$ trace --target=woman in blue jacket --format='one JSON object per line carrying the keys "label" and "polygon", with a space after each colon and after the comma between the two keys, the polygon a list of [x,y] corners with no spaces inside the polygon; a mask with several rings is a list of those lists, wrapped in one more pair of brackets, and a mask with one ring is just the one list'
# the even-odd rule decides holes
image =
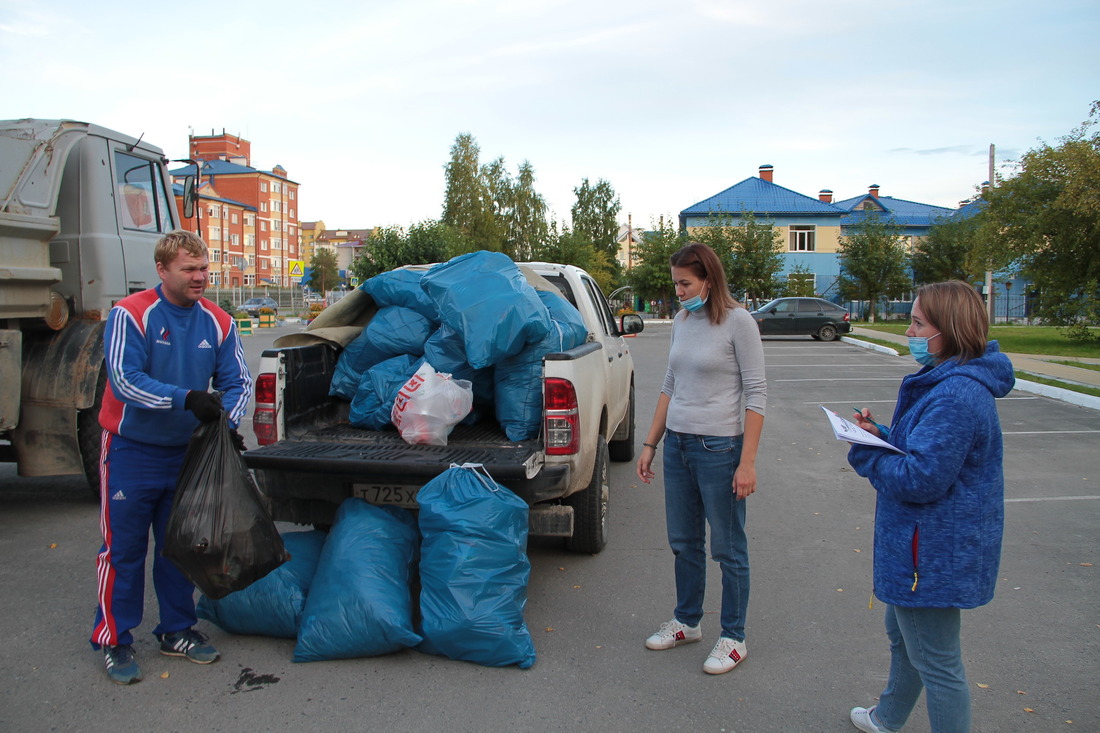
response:
{"label": "woman in blue jacket", "polygon": [[924,688],[932,733],[962,733],[970,729],[970,695],[962,661],[960,639],[961,609],[978,607],[992,600],[999,565],[1003,522],[1003,447],[994,399],[1009,394],[1014,384],[1013,367],[995,342],[987,342],[988,323],[984,305],[972,286],[958,280],[922,286],[912,306],[912,324],[907,331],[911,353],[923,368],[903,379],[890,429],[875,422],[866,407],[856,417],[860,426],[906,452],[901,454],[869,446],[852,445],[848,459],[855,470],[870,481],[877,494],[874,545],[874,593],[886,606],[885,624],[891,650],[890,676],[876,706],[851,710],[851,723],[866,733],[900,731]]}

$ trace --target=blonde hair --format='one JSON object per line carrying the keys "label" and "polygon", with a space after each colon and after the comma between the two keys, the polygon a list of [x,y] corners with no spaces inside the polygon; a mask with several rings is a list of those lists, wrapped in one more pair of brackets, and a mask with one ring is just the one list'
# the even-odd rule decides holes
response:
{"label": "blonde hair", "polygon": [[717,254],[707,245],[697,242],[689,242],[670,257],[670,267],[690,269],[698,278],[710,281],[710,291],[705,305],[709,319],[716,325],[724,322],[728,309],[741,306],[729,292],[724,268]]}
{"label": "blonde hair", "polygon": [[921,310],[929,323],[939,329],[942,339],[937,345],[936,356],[939,360],[956,359],[960,364],[985,354],[988,338],[988,319],[984,303],[974,287],[963,281],[953,280],[923,285],[917,292]]}
{"label": "blonde hair", "polygon": [[197,234],[184,230],[175,230],[162,236],[155,246],[154,255],[155,262],[166,267],[176,259],[179,249],[183,249],[189,254],[196,257],[208,257],[207,245]]}

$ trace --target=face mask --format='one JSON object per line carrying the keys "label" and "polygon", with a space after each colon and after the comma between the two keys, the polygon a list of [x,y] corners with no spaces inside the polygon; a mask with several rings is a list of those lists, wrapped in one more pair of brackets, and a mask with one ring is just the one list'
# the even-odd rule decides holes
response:
{"label": "face mask", "polygon": [[707,301],[697,295],[685,300],[681,300],[680,303],[683,308],[690,312],[695,312],[702,308]]}
{"label": "face mask", "polygon": [[911,354],[918,363],[925,366],[931,366],[935,364],[937,358],[928,351],[928,342],[941,334],[936,334],[931,337],[908,337],[908,343]]}

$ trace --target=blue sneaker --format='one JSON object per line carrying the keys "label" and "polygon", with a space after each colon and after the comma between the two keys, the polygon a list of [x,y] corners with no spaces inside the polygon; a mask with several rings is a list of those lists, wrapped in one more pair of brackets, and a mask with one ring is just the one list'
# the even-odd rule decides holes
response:
{"label": "blue sneaker", "polygon": [[138,682],[142,679],[140,669],[135,659],[132,647],[128,645],[103,646],[106,672],[114,684],[125,685]]}
{"label": "blue sneaker", "polygon": [[200,664],[209,664],[219,659],[219,653],[209,642],[205,635],[194,629],[189,629],[182,631],[158,635],[160,642],[160,653],[164,655],[184,657],[193,662]]}

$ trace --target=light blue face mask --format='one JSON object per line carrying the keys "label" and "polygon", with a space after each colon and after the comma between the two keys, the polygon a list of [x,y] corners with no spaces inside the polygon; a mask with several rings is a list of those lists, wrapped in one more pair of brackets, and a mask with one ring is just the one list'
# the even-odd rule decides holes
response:
{"label": "light blue face mask", "polygon": [[707,301],[698,295],[686,300],[681,300],[680,303],[683,308],[690,312],[695,312],[701,309]]}
{"label": "light blue face mask", "polygon": [[928,342],[941,334],[937,333],[931,337],[908,337],[908,343],[910,352],[914,359],[920,364],[926,366],[933,366],[936,362],[936,356],[928,351]]}
{"label": "light blue face mask", "polygon": [[699,295],[694,296],[685,300],[680,301],[681,306],[689,312],[695,312],[701,309],[706,303],[709,298],[709,291],[708,293],[708,298],[703,298]]}

